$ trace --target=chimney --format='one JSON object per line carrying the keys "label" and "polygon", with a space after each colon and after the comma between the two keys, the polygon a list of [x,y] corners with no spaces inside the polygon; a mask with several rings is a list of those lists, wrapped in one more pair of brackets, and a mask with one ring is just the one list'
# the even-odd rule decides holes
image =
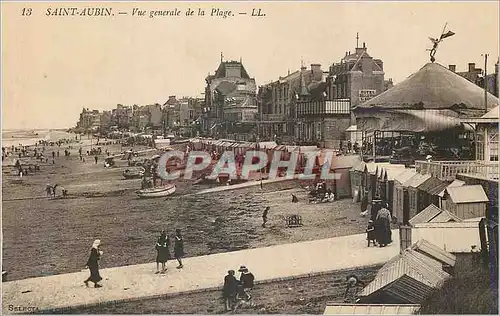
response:
{"label": "chimney", "polygon": [[475,68],[475,63],[469,63],[468,66],[468,71],[470,72],[474,72]]}
{"label": "chimney", "polygon": [[323,72],[321,70],[321,64],[313,64],[309,65],[311,66],[311,71],[314,73],[319,73]]}
{"label": "chimney", "polygon": [[449,65],[449,70],[453,72],[456,72],[456,65]]}
{"label": "chimney", "polygon": [[345,57],[348,56],[348,52],[346,50],[345,55]]}

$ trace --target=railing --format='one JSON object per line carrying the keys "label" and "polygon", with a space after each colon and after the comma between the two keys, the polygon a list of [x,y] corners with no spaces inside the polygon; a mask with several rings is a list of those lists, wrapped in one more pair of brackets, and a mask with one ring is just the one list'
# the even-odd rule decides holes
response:
{"label": "railing", "polygon": [[458,173],[480,176],[487,179],[499,180],[499,168],[497,162],[469,161],[438,161],[434,162],[420,161],[415,161],[416,171],[422,175],[429,174],[442,180],[447,181],[453,181]]}
{"label": "railing", "polygon": [[[290,118],[285,114],[262,114],[262,121],[286,121]],[[257,120],[260,120],[259,114],[257,114]]]}
{"label": "railing", "polygon": [[297,116],[300,117],[314,115],[345,115],[350,114],[350,99],[336,99],[334,100],[317,101],[303,102],[299,101],[296,106]]}

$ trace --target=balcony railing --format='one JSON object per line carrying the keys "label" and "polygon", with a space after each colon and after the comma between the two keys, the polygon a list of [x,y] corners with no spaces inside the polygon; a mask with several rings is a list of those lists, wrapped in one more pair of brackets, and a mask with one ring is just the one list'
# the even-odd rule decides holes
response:
{"label": "balcony railing", "polygon": [[444,181],[453,181],[458,173],[473,175],[488,179],[497,180],[499,179],[499,168],[497,162],[469,161],[438,161],[434,162],[420,161],[415,162],[416,171],[421,174],[428,174]]}
{"label": "balcony railing", "polygon": [[287,121],[289,118],[290,117],[285,114],[262,114],[262,117],[260,117],[260,114],[257,114],[256,118],[260,121]]}
{"label": "balcony railing", "polygon": [[334,100],[317,101],[305,102],[298,102],[296,107],[297,115],[298,117],[314,115],[345,115],[350,114],[350,99],[336,99]]}

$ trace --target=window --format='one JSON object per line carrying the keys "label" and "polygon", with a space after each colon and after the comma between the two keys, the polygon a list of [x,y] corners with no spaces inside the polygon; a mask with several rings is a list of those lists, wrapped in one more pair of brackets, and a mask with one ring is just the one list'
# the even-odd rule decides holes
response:
{"label": "window", "polygon": [[498,143],[499,139],[499,134],[498,129],[494,128],[496,127],[491,128],[492,127],[488,128],[489,143],[490,151],[490,161],[498,161],[499,159]]}
{"label": "window", "polygon": [[483,160],[485,159],[484,146],[485,146],[484,141],[484,133],[480,128],[476,134],[476,155],[475,159],[478,160]]}

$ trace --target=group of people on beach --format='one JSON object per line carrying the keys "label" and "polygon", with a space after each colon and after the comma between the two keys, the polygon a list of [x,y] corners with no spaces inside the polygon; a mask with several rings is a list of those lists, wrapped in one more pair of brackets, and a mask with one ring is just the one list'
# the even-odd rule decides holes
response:
{"label": "group of people on beach", "polygon": [[[90,275],[84,282],[88,288],[90,282],[94,283],[94,287],[99,288],[103,286],[98,283],[102,280],[99,270],[99,262],[103,253],[100,247],[101,241],[97,239],[93,243],[91,249],[89,258],[86,264],[86,268],[90,270]],[[167,270],[167,261],[171,259],[169,248],[170,246],[170,238],[163,229],[155,245],[155,248],[157,253],[156,260],[156,270],[155,274],[165,274]],[[183,268],[182,258],[185,256],[184,247],[184,240],[180,229],[176,229],[174,237],[174,257],[179,263],[177,269]],[[162,269],[160,270],[159,268],[161,263]]]}
{"label": "group of people on beach", "polygon": [[392,218],[391,213],[389,209],[388,203],[384,203],[382,207],[378,210],[372,205],[372,214],[368,224],[366,229],[368,248],[372,242],[374,246],[385,247],[391,243],[392,243],[392,237],[391,226]]}
{"label": "group of people on beach", "polygon": [[226,311],[229,311],[233,309],[235,304],[238,300],[242,300],[249,301],[252,297],[250,293],[254,286],[255,277],[249,270],[247,267],[242,265],[237,272],[240,272],[240,279],[236,279],[234,270],[229,270],[227,274],[224,279],[223,293],[225,304]]}
{"label": "group of people on beach", "polygon": [[[170,238],[163,229],[155,245],[155,248],[157,252],[156,263],[156,270],[155,274],[165,274],[167,270],[167,264],[168,260],[172,259],[169,249],[171,244]],[[184,242],[181,231],[182,230],[176,228],[174,238],[174,257],[178,262],[177,270],[183,268],[182,258],[185,255],[184,250]],[[159,268],[161,263],[162,269],[160,270]]]}

